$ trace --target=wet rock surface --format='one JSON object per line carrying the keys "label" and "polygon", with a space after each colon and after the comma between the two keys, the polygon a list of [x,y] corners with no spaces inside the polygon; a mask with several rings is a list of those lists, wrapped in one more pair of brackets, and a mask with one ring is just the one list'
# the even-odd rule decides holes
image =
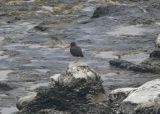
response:
{"label": "wet rock surface", "polygon": [[129,70],[137,72],[152,73],[159,73],[160,69],[160,67],[154,65],[140,64],[138,65],[131,62],[129,62],[124,60],[120,60],[116,59],[118,60],[113,60],[109,61],[110,65],[113,66],[123,69]]}
{"label": "wet rock surface", "polygon": [[150,53],[150,58],[155,58],[160,59],[160,50],[154,50],[154,51]]}
{"label": "wet rock surface", "polygon": [[105,102],[107,101],[105,93],[105,91],[102,85],[102,81],[99,75],[87,65],[83,63],[71,63],[64,74],[59,74],[51,77],[50,86],[48,87],[42,87],[37,89],[37,94],[33,94],[22,98],[19,101],[17,107],[21,110],[19,114],[30,114],[35,113],[39,114],[42,113],[38,111],[48,109],[53,109],[66,112],[70,112],[72,114],[101,114],[114,114],[111,109]]}
{"label": "wet rock surface", "polygon": [[[145,74],[118,69],[109,66],[108,62],[112,59],[117,58],[118,52],[122,53],[121,58],[134,63],[138,61],[138,63],[147,58],[152,50],[154,50],[155,43],[155,39],[159,33],[159,16],[160,18],[159,9],[159,0],[150,0],[146,1],[128,0],[119,1],[115,0],[109,3],[102,0],[74,1],[66,0],[68,1],[40,0],[1,0],[0,5],[0,75],[1,82],[7,84],[12,87],[14,84],[14,88],[6,91],[4,90],[0,90],[0,112],[3,114],[9,114],[17,110],[16,105],[17,98],[21,97],[32,91],[41,85],[45,85],[48,83],[49,77],[56,73],[60,73],[64,71],[69,62],[74,61],[74,59],[70,56],[69,51],[62,48],[65,43],[75,41],[84,49],[85,58],[81,60],[93,67],[96,71],[100,73],[103,81],[104,89],[113,89],[121,87],[136,87],[147,81],[157,78],[157,75],[145,73]],[[94,12],[94,10],[102,5],[105,7],[109,8],[110,13],[106,15],[104,14],[98,18],[90,19]],[[9,70],[10,72],[5,72]]]}
{"label": "wet rock surface", "polygon": [[12,88],[9,84],[3,83],[0,82],[0,90],[2,91],[6,91],[14,89],[13,88],[13,86]]}

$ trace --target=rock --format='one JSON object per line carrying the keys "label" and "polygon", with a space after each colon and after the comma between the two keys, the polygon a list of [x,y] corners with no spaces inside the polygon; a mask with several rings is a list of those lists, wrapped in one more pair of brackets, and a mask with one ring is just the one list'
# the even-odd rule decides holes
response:
{"label": "rock", "polygon": [[135,88],[118,88],[120,89],[116,89],[112,91],[111,92],[109,95],[109,104],[114,108],[112,108],[116,113],[117,114],[121,114],[120,105],[123,100],[127,97],[129,93],[137,89]]}
{"label": "rock", "polygon": [[99,7],[97,7],[93,14],[92,18],[98,18],[98,17],[106,15],[109,11],[108,7],[102,6],[104,7],[101,6]]}
{"label": "rock", "polygon": [[[87,65],[83,63],[70,63],[65,73],[55,75],[50,77],[50,83],[48,87],[43,87],[36,89],[37,95],[30,98],[34,98],[33,99],[25,104],[26,105],[21,105],[20,112],[17,113],[20,114],[38,114],[43,110],[55,110],[64,113],[64,112],[68,112],[72,114],[115,114],[112,110],[108,105],[106,101],[107,101],[104,89],[102,85],[102,81],[99,75],[92,69]],[[57,113],[52,113],[55,114]]]}
{"label": "rock", "polygon": [[128,70],[129,70],[137,72],[150,73],[159,73],[160,71],[160,67],[152,66],[147,65],[143,64],[145,65],[141,64],[143,65],[139,64],[141,65],[133,65],[128,68]]}
{"label": "rock", "polygon": [[144,60],[141,64],[152,66],[156,67],[160,67],[160,60],[157,58],[151,58]]}
{"label": "rock", "polygon": [[51,86],[57,84],[55,83],[59,83],[59,77],[62,75],[60,74],[56,74],[50,77],[50,84]]}
{"label": "rock", "polygon": [[[58,75],[56,74],[54,77],[56,78],[53,78],[53,75],[51,78],[54,83],[49,83],[52,85],[50,86],[55,86],[55,82],[60,85],[65,86],[75,86],[79,83],[75,83],[76,80],[77,82],[81,80],[86,82],[95,81],[99,83],[99,82],[102,83],[102,82],[99,75],[92,69],[87,65],[83,63],[73,63],[69,64],[69,65],[66,72],[64,73],[66,74]],[[103,87],[100,88],[100,89],[101,90]],[[76,85],[71,85],[74,84]]]}
{"label": "rock", "polygon": [[160,59],[160,50],[154,50],[154,51],[150,53],[150,58],[155,58]]}
{"label": "rock", "polygon": [[118,88],[120,89],[116,89],[112,91],[109,95],[109,99],[111,103],[112,102],[113,104],[113,102],[119,104],[127,97],[129,93],[137,89],[135,88]]}
{"label": "rock", "polygon": [[50,38],[48,42],[48,46],[51,48],[60,47],[65,47],[63,46],[67,44],[64,40],[60,39],[60,36],[56,35],[58,36],[52,36],[54,35],[50,36]]}
{"label": "rock", "polygon": [[154,80],[147,82],[141,86],[139,87],[135,90],[130,92],[127,98],[123,100],[123,102],[121,104],[121,112],[124,114],[159,114],[160,112],[160,79],[155,79],[157,80]]}
{"label": "rock", "polygon": [[35,30],[43,32],[48,30],[48,28],[44,26],[38,25],[34,27]]}
{"label": "rock", "polygon": [[[39,112],[35,112],[30,114],[72,114],[70,112],[67,112],[67,111],[58,111],[54,109],[45,109],[44,110],[42,109],[42,110],[40,110]],[[16,113],[16,114],[28,114],[24,112],[20,112],[20,111]],[[15,113],[14,113],[15,114]]]}
{"label": "rock", "polygon": [[48,21],[43,21],[41,22],[35,26],[29,31],[33,31],[31,32],[36,31],[44,32],[48,30],[49,28],[49,26],[47,26],[51,23]]}
{"label": "rock", "polygon": [[0,82],[0,91],[8,91],[13,89],[14,88],[6,83],[4,83]]}
{"label": "rock", "polygon": [[35,98],[37,94],[38,93],[32,92],[30,93],[26,96],[19,99],[16,106],[18,106],[16,107],[20,110],[24,107],[30,102],[34,99],[35,99]]}
{"label": "rock", "polygon": [[121,12],[119,11],[123,11],[126,10],[127,13],[130,13],[128,9],[132,10],[136,8],[133,6],[134,7],[130,7],[126,5],[117,5],[109,4],[106,6],[100,6],[96,8],[93,14],[92,18],[97,18],[107,15],[123,15],[119,13]]}
{"label": "rock", "polygon": [[113,66],[124,69],[128,69],[130,67],[128,66],[135,65],[133,63],[123,60],[117,59],[113,59],[115,60],[110,60],[109,62],[111,66]]}
{"label": "rock", "polygon": [[158,72],[158,71],[160,67],[160,50],[158,49],[155,50],[150,53],[150,57],[142,62],[141,64],[144,65],[151,66],[152,68],[156,68],[152,70],[156,71],[155,70]]}
{"label": "rock", "polygon": [[110,60],[109,62],[111,66],[117,67],[123,69],[129,70],[137,72],[141,72],[148,73],[146,72],[151,73],[159,73],[160,71],[160,67],[148,65],[146,64],[138,64],[138,65],[127,61],[118,59],[113,59],[115,60]]}

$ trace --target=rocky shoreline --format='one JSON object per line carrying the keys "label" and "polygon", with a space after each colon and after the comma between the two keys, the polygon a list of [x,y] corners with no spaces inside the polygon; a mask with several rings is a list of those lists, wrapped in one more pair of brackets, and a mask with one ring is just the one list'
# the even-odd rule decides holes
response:
{"label": "rocky shoreline", "polygon": [[[159,48],[159,38],[157,38],[160,32],[160,26],[159,0],[87,0],[37,0],[3,0],[0,4],[0,77],[0,113],[5,114],[11,114],[15,112],[19,114],[86,114],[148,114],[152,113],[155,114],[159,113],[159,103],[158,98],[159,86]],[[82,80],[74,79],[71,74],[76,77],[79,72],[69,71],[65,68],[73,68],[67,65],[75,60],[70,56],[68,51],[62,48],[65,44],[72,41],[75,41],[83,48],[85,57],[81,60],[85,63],[84,68],[80,67],[80,71],[84,72]],[[93,73],[99,78],[95,80],[86,79],[86,69],[90,71],[89,76]],[[147,100],[139,101],[139,94]],[[68,83],[64,83],[67,78],[71,79]],[[134,100],[133,94],[137,97]],[[147,94],[147,90],[152,94]],[[100,95],[94,92],[100,92]],[[58,80],[62,81],[60,84]],[[155,96],[154,98],[148,96]],[[28,94],[29,96],[23,97]],[[20,110],[18,113],[17,108]]]}
{"label": "rocky shoreline", "polygon": [[[48,87],[41,87],[37,88],[35,92],[27,96],[20,98],[17,104],[17,107],[20,111],[15,114],[44,114],[42,113],[49,114],[90,114],[152,114],[156,114],[160,113],[159,96],[160,89],[159,84],[160,86],[160,80],[158,79],[147,82],[139,87],[135,88],[122,88],[116,89],[110,92],[109,91],[105,91],[102,85],[102,81],[99,75],[92,69],[87,65],[83,63],[71,63],[64,74],[56,74],[50,77],[50,83]],[[109,93],[108,97],[106,93]]]}
{"label": "rocky shoreline", "polygon": [[[107,98],[105,94],[105,91],[102,85],[102,81],[99,75],[87,65],[83,63],[70,63],[67,69],[64,74],[57,74],[53,76],[50,77],[50,83],[49,87],[43,87],[37,88],[36,95],[35,93],[33,94],[20,99],[18,103],[17,104],[17,108],[21,111],[15,114],[41,114],[42,112],[46,114],[51,114],[50,111],[54,113],[53,114],[57,113],[69,114],[67,113],[74,114],[104,114],[108,114],[108,112],[111,114],[113,113],[111,109],[109,107],[106,102]],[[61,112],[55,112],[53,111],[56,110]]]}

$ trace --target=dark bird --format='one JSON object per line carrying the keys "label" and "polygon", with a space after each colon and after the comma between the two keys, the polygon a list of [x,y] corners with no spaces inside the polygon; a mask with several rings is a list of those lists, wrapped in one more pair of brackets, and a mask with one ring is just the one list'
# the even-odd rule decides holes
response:
{"label": "dark bird", "polygon": [[80,47],[78,46],[77,45],[75,42],[71,42],[70,45],[66,46],[66,48],[69,48],[70,46],[70,52],[72,56],[77,57],[84,57],[84,56]]}

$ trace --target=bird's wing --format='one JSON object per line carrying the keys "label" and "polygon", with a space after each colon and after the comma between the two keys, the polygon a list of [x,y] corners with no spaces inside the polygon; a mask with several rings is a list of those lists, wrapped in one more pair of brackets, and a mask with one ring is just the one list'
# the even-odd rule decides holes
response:
{"label": "bird's wing", "polygon": [[73,47],[71,51],[71,54],[75,56],[83,57],[83,55],[82,51],[80,47],[76,46],[77,47]]}

